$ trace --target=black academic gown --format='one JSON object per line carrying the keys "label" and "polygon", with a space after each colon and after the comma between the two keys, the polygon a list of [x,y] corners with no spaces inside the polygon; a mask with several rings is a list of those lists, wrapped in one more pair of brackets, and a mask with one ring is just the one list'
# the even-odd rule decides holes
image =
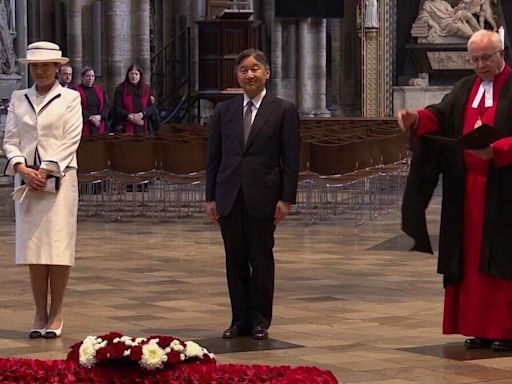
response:
{"label": "black academic gown", "polygon": [[[416,221],[406,214],[402,219],[402,225],[404,232],[410,235],[428,251],[429,243],[425,243],[426,225],[424,209],[428,204],[440,174],[442,174],[443,191],[439,245],[438,273],[443,274],[445,286],[456,283],[462,278],[461,268],[462,258],[462,225],[463,221],[465,168],[462,150],[454,145],[445,145],[422,138],[423,155],[414,154],[405,192],[402,212],[417,212],[419,216]],[[512,166],[498,168],[490,166],[487,186],[480,268],[480,272],[501,278],[512,280]],[[475,79],[474,75],[458,81],[450,93],[438,104],[427,107],[437,118],[440,123],[440,134],[452,138],[459,138],[462,134],[463,112],[470,91]],[[501,90],[495,118],[495,128],[508,136],[512,136],[512,76],[510,76]],[[431,168],[431,173],[425,174],[422,170]]]}

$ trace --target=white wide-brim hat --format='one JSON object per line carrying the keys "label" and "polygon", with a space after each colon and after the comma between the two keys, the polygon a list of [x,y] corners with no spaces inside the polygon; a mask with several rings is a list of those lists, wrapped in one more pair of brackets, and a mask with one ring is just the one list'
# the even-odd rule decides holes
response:
{"label": "white wide-brim hat", "polygon": [[58,45],[50,42],[44,41],[39,41],[28,45],[27,50],[26,58],[19,58],[18,61],[23,64],[48,62],[64,64],[70,60],[66,57],[62,57],[62,53]]}

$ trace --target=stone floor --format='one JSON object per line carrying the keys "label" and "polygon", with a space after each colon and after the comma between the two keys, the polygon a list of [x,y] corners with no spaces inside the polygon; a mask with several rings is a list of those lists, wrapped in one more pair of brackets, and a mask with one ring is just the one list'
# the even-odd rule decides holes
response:
{"label": "stone floor", "polygon": [[[407,252],[411,242],[400,233],[398,212],[394,211],[356,227],[353,218],[340,216],[306,227],[299,216],[291,216],[277,229],[275,313],[269,340],[259,342],[248,338],[226,341],[219,336],[231,319],[225,280],[223,247],[217,226],[204,224],[204,218],[198,216],[157,224],[145,219],[131,219],[124,222],[106,223],[96,218],[80,218],[77,246],[77,261],[72,273],[66,298],[64,335],[57,340],[28,340],[27,333],[33,316],[31,295],[26,268],[13,266],[14,239],[13,223],[6,219],[0,221],[0,357],[65,358],[69,345],[89,335],[115,330],[134,336],[145,336],[162,333],[195,340],[216,354],[220,363],[237,363],[306,366],[314,366],[331,370],[342,383],[377,384],[512,383],[512,354],[464,350],[462,336],[445,336],[441,334],[443,290],[440,277],[435,273],[436,259],[431,255]],[[429,211],[430,225],[435,233],[439,207],[437,202]]]}

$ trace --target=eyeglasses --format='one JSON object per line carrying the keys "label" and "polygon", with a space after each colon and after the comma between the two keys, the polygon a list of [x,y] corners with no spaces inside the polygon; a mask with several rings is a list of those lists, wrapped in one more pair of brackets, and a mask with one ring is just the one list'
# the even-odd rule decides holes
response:
{"label": "eyeglasses", "polygon": [[469,59],[471,63],[471,64],[475,65],[479,62],[483,64],[484,64],[488,63],[495,54],[501,51],[501,49],[499,49],[489,54],[485,54],[478,56],[470,56]]}

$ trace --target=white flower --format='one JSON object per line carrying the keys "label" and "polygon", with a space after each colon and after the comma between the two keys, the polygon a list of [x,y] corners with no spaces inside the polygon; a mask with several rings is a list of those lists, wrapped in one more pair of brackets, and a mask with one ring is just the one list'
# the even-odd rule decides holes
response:
{"label": "white flower", "polygon": [[141,367],[151,370],[158,368],[162,368],[164,363],[167,359],[167,357],[164,350],[158,346],[154,339],[147,343],[143,345],[142,350],[142,357],[140,363]]}
{"label": "white flower", "polygon": [[200,346],[196,343],[192,341],[185,341],[186,347],[183,353],[184,353],[187,358],[195,357],[202,358],[203,355],[205,350]]}
{"label": "white flower", "polygon": [[184,348],[180,343],[178,340],[173,340],[170,345],[170,348],[175,351],[179,352],[183,352]]}
{"label": "white flower", "polygon": [[[142,345],[142,356],[139,365],[145,369],[152,370],[165,367],[168,360],[167,354],[173,351],[179,352],[180,361],[184,361],[189,358],[197,358],[201,359],[206,355],[213,359],[215,354],[209,352],[196,343],[191,341],[183,342],[178,339],[174,339],[167,347],[161,348],[158,344],[160,338],[132,338],[128,336],[123,336],[114,338],[113,345],[120,342],[127,346],[123,352],[123,357],[129,357],[131,353],[131,347]],[[98,362],[96,358],[98,350],[108,347],[108,341],[94,336],[87,336],[82,342],[79,349],[78,354],[79,363],[81,367],[91,368]],[[107,354],[106,361],[114,357]]]}
{"label": "white flower", "polygon": [[94,348],[94,344],[90,342],[86,343],[85,342],[80,346],[79,353],[79,361],[80,365],[87,368],[91,368],[96,362],[95,355],[96,357],[96,349]]}

